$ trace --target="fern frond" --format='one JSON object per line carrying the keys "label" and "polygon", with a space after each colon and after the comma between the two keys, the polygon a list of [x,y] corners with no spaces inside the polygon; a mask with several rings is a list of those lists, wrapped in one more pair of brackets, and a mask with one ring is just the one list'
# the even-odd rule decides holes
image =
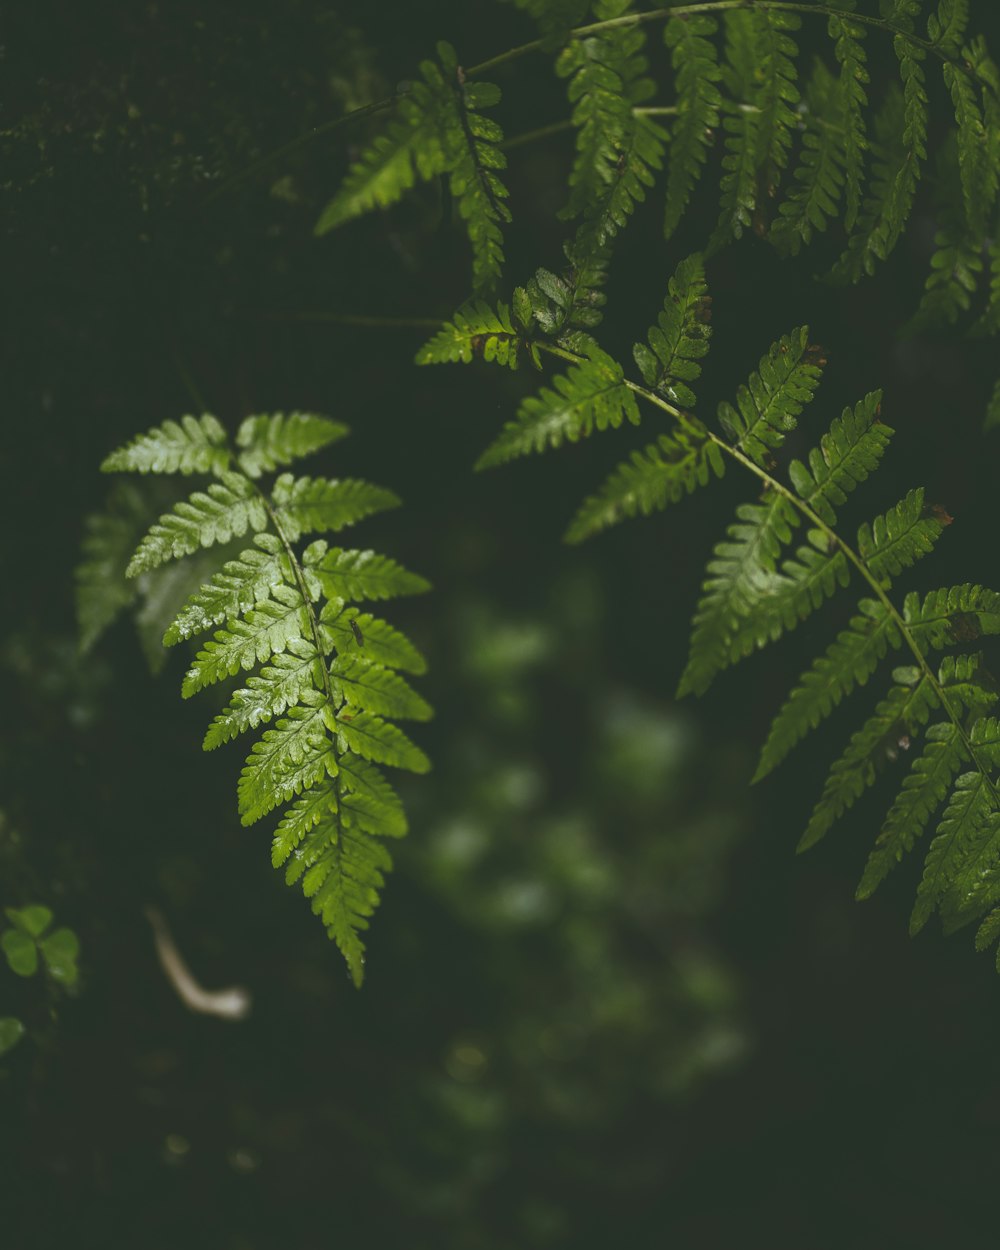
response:
{"label": "fern frond", "polygon": [[284,651],[271,654],[268,667],[262,668],[258,675],[249,677],[246,687],[233,692],[229,706],[212,721],[203,741],[203,749],[207,751],[233,739],[250,728],[255,728],[300,702],[306,692],[323,685],[321,661],[313,643],[305,637],[292,637],[286,642]]}
{"label": "fern frond", "polygon": [[924,493],[922,487],[911,491],[896,505],[886,513],[876,518],[871,525],[864,523],[859,529],[857,539],[858,552],[873,575],[885,584],[930,551],[946,524],[950,524],[951,518],[942,513],[941,517],[924,515]]}
{"label": "fern frond", "polygon": [[662,510],[699,486],[707,484],[713,471],[720,478],[724,471],[724,463],[718,445],[708,439],[703,427],[689,418],[672,433],[662,435],[642,452],[636,451],[612,473],[600,490],[581,505],[565,536],[567,541],[576,543],[629,517],[650,515],[654,510]]}
{"label": "fern frond", "polygon": [[843,170],[846,206],[844,224],[848,232],[853,231],[861,207],[865,157],[868,146],[865,116],[868,100],[865,88],[870,79],[866,66],[866,56],[863,44],[866,29],[847,14],[830,16],[827,31],[834,42],[835,56],[839,66],[839,73],[834,91],[837,114],[842,127],[840,157]]}
{"label": "fern frond", "polygon": [[360,936],[369,926],[369,920],[379,902],[379,893],[384,885],[384,874],[392,868],[391,856],[381,843],[352,829],[343,821],[330,821],[319,823],[307,836],[299,859],[293,860],[286,874],[286,881],[291,885],[302,873],[302,886],[305,896],[311,899],[313,912],[318,915],[345,958],[355,986],[360,988],[364,974],[364,944]]}
{"label": "fern frond", "polygon": [[110,454],[101,465],[102,472],[179,473],[186,475],[197,473],[221,473],[228,468],[232,458],[224,429],[214,416],[206,414],[198,418],[184,415],[179,422],[169,420],[137,437],[128,444]]}
{"label": "fern frond", "polygon": [[932,682],[926,675],[911,667],[894,670],[893,678],[896,683],[861,729],[852,736],[844,752],[831,768],[822,793],[798,846],[801,852],[819,841],[839,818],[875,780],[878,770],[897,754],[901,740],[909,739],[939,705]]}
{"label": "fern frond", "polygon": [[361,758],[379,764],[385,764],[419,773],[428,771],[430,764],[428,759],[397,726],[368,711],[360,711],[355,714],[337,717],[335,728],[341,751],[350,751]]}
{"label": "fern frond", "polygon": [[869,898],[895,865],[909,852],[922,834],[935,811],[945,799],[965,759],[965,754],[959,729],[952,723],[940,722],[928,728],[925,749],[915,760],[910,773],[904,778],[900,792],[888,814],[870,855],[855,895],[860,900]]}
{"label": "fern frond", "polygon": [[336,776],[337,762],[325,725],[323,695],[314,689],[302,694],[302,704],[289,708],[287,717],[278,721],[273,729],[266,730],[260,740],[254,744],[240,777],[238,787],[238,806],[244,826],[254,823],[276,807],[315,784],[326,774]]}
{"label": "fern frond", "polygon": [[[362,981],[364,946],[361,937],[392,861],[376,839],[405,834],[407,822],[397,795],[371,760],[424,773],[428,757],[387,717],[427,720],[432,709],[394,669],[422,673],[426,662],[410,641],[387,623],[345,605],[347,599],[384,599],[428,590],[427,581],[373,551],[332,548],[321,538],[296,551],[300,537],[308,532],[339,529],[400,502],[393,493],[360,481],[278,475],[267,490],[257,479],[344,436],[347,427],[312,414],[255,415],[242,422],[233,447],[212,417],[153,429],[110,458],[111,467],[153,471],[215,471],[219,480],[176,506],[141,540],[128,569],[160,584],[177,581],[161,603],[172,602],[164,641],[168,646],[214,629],[189,666],[181,688],[184,696],[243,671],[253,670],[209,725],[202,745],[207,751],[268,723],[250,751],[237,785],[238,811],[245,826],[289,803],[273,838],[272,863],[287,864],[286,880],[299,881],[347,961],[356,985]],[[117,520],[107,541],[95,548],[87,578],[113,571],[114,549],[121,546]],[[173,578],[179,563],[148,574],[160,561],[198,551],[191,565],[202,584],[192,592],[189,573]],[[256,532],[245,549],[203,550],[249,529]],[[234,458],[245,473],[228,471]]]}
{"label": "fern frond", "polygon": [[508,306],[501,302],[493,306],[481,300],[473,300],[458,310],[416,354],[415,363],[419,365],[456,362],[469,363],[476,357],[515,369],[521,362],[523,354],[527,352],[535,365],[540,367],[537,349],[513,324]]}
{"label": "fern frond", "polygon": [[330,674],[335,693],[339,693],[346,704],[378,715],[402,719],[428,720],[432,714],[431,706],[415,692],[406,680],[390,669],[358,655],[339,655],[332,662]]}
{"label": "fern frond", "polygon": [[570,350],[576,350],[586,342],[586,332],[598,326],[602,319],[601,309],[607,300],[602,290],[607,278],[608,248],[598,248],[585,251],[569,243],[564,246],[569,266],[561,276],[540,267],[526,285],[525,321],[530,316],[544,335]]}
{"label": "fern frond", "polygon": [[296,479],[290,474],[283,474],[274,481],[272,501],[275,518],[290,541],[296,541],[305,533],[335,531],[348,527],[373,514],[399,506],[400,500],[393,492],[357,479],[334,480],[305,477]]}
{"label": "fern frond", "polygon": [[248,529],[263,530],[267,524],[267,514],[263,502],[250,481],[241,474],[218,469],[220,481],[209,484],[205,492],[199,491],[176,504],[172,512],[164,514],[143,539],[133,555],[126,571],[126,577],[134,577],[169,560],[192,554],[201,548],[227,542],[246,533]]}
{"label": "fern frond", "polygon": [[756,88],[751,101],[760,112],[755,134],[757,167],[763,172],[766,194],[774,196],[780,175],[786,166],[792,142],[792,132],[797,124],[796,108],[800,99],[795,62],[798,52],[797,45],[789,33],[801,28],[801,19],[797,13],[757,7],[751,13],[756,64]]}
{"label": "fern frond", "polygon": [[902,639],[895,621],[877,601],[865,598],[858,603],[859,615],[852,618],[848,626],[800,678],[788,699],[772,723],[752,781],[757,782],[775,768],[807,733],[818,726],[856,686],[865,684],[889,649],[900,647]]}
{"label": "fern frond", "polygon": [[813,233],[825,231],[829,220],[837,214],[845,178],[843,169],[845,140],[847,132],[839,112],[841,100],[836,93],[837,82],[821,62],[817,62],[806,91],[809,108],[805,115],[800,158],[793,175],[793,185],[779,206],[779,214],[772,224],[768,237],[781,253],[794,255],[812,239]]}
{"label": "fern frond", "polygon": [[[570,177],[570,199],[562,217],[583,219],[577,237],[577,246],[585,255],[605,246],[625,224],[653,181],[653,171],[660,170],[667,133],[646,115],[636,115],[633,108],[651,97],[655,86],[646,75],[645,31],[640,27],[606,29],[568,43],[557,60],[557,74],[569,79],[569,98],[573,106],[572,120],[577,129],[577,151]],[[629,0],[604,0],[597,7],[603,19],[619,16],[629,7]]]}
{"label": "fern frond", "polygon": [[427,580],[408,571],[395,561],[370,550],[341,549],[335,547],[318,554],[315,561],[306,560],[305,565],[317,578],[327,599],[339,599],[345,602],[381,600],[425,592],[431,587]]}
{"label": "fern frond", "polygon": [[708,246],[708,252],[714,252],[731,238],[740,238],[745,230],[751,227],[757,204],[757,157],[760,114],[756,104],[751,102],[756,76],[754,25],[751,12],[739,10],[725,13],[725,57],[722,74],[727,93],[723,98],[724,155],[721,163],[723,171],[720,183],[720,214],[717,227]]}
{"label": "fern frond", "polygon": [[995,794],[986,775],[981,771],[963,773],[958,779],[929,850],[910,921],[911,936],[920,931],[952,887],[962,862],[976,846],[984,842],[994,842],[1000,832],[1000,814],[997,810]]}
{"label": "fern frond", "polygon": [[759,465],[765,465],[771,451],[781,446],[786,433],[795,428],[797,418],[816,390],[824,361],[818,351],[809,345],[808,327],[801,327],[777,341],[759,363],[758,371],[751,374],[746,385],[738,387],[736,408],[724,400],[718,407],[718,418],[728,436],[733,439],[738,448]]}
{"label": "fern frond", "polygon": [[506,158],[499,146],[504,137],[500,126],[477,110],[494,106],[501,100],[500,88],[485,82],[466,83],[453,48],[445,42],[439,42],[437,50],[449,91],[450,112],[442,136],[451,193],[465,222],[473,253],[473,289],[478,292],[489,292],[501,276],[504,258],[501,226],[512,219],[505,201],[509,193],[498,175],[507,166]]}
{"label": "fern frond", "polygon": [[415,185],[445,172],[473,248],[473,278],[476,291],[487,291],[499,277],[503,261],[501,224],[510,221],[506,189],[497,173],[507,165],[499,144],[503,137],[500,127],[477,110],[493,106],[500,100],[500,89],[486,82],[466,83],[453,47],[441,41],[437,46],[438,62],[427,60],[420,64],[421,79],[412,83],[386,127],[352,167],[336,195],[325,208],[314,230],[319,236],[372,209],[389,207]]}
{"label": "fern frond", "polygon": [[993,240],[987,250],[989,265],[989,290],[986,308],[972,328],[971,333],[978,337],[1000,333],[1000,238]]}
{"label": "fern frond", "polygon": [[789,464],[789,477],[800,499],[830,525],[836,524],[836,508],[845,502],[848,493],[875,471],[894,431],[878,421],[882,395],[880,390],[870,393],[852,409],[845,408],[840,418],[835,418],[828,432],[822,436],[819,448],[810,451],[808,468],[797,459]]}
{"label": "fern frond", "polygon": [[[951,62],[946,61],[943,68],[944,79],[952,98],[956,118],[958,162],[966,219],[973,234],[982,237],[996,202],[998,186],[998,164],[978,101],[973,83],[966,72]],[[972,54],[966,49],[968,61]]]}
{"label": "fern frond", "polygon": [[681,261],[668,283],[668,292],[656,325],[650,328],[647,335],[649,347],[641,343],[634,344],[633,355],[646,383],[672,403],[689,408],[695,406],[696,398],[689,385],[701,375],[700,360],[707,356],[711,334],[711,298],[707,293],[702,258],[696,254]]}
{"label": "fern frond", "polygon": [[706,15],[693,15],[669,20],[665,28],[665,41],[671,52],[678,116],[671,131],[664,227],[665,237],[669,239],[679,224],[687,208],[693,189],[701,175],[713,137],[711,133],[719,127],[722,98],[718,85],[722,77],[714,40],[718,27],[715,19]]}
{"label": "fern frond", "polygon": [[968,23],[968,0],[940,0],[937,11],[928,15],[927,34],[929,42],[946,56],[954,56],[959,52]]}
{"label": "fern frond", "polygon": [[241,450],[238,457],[240,468],[252,479],[314,453],[346,436],[349,430],[343,423],[310,413],[293,412],[246,417],[237,431],[235,443]]}
{"label": "fern frond", "polygon": [[426,663],[417,648],[400,631],[367,613],[361,613],[354,607],[343,608],[339,602],[332,601],[323,608],[320,619],[322,637],[327,651],[334,647],[341,653],[357,652],[366,658],[389,667],[418,675],[426,671]]}
{"label": "fern frond", "polygon": [[635,396],[626,386],[621,366],[592,343],[587,346],[585,359],[573,364],[565,374],[555,378],[553,388],[546,387],[536,396],[527,397],[522,401],[515,420],[507,423],[499,435],[477,461],[476,469],[501,465],[517,457],[560,446],[563,441],[574,442],[589,435],[596,429],[618,428],[626,419],[635,425],[640,421]]}
{"label": "fern frond", "polygon": [[309,628],[308,615],[298,588],[278,584],[272,588],[271,597],[260,602],[242,618],[231,621],[227,628],[216,632],[198,653],[184,679],[182,693],[186,699],[206,686],[253,667],[257,663],[264,663],[284,651],[292,641],[302,638]]}
{"label": "fern frond", "polygon": [[909,633],[923,651],[974,641],[984,636],[1000,634],[1000,594],[977,585],[966,583],[928,592],[922,601],[915,591],[906,596],[903,616]]}
{"label": "fern frond", "polygon": [[221,571],[214,573],[210,582],[199,588],[190,598],[163,636],[163,645],[168,647],[238,616],[258,603],[270,598],[276,585],[294,585],[294,573],[279,540],[273,534],[261,533],[254,536],[256,548],[244,550],[236,560],[226,562]]}
{"label": "fern frond", "polygon": [[790,539],[799,519],[789,501],[781,494],[771,491],[763,504],[741,504],[737,509],[738,522],[727,528],[728,539],[715,547],[701,598],[694,619],[688,661],[680,679],[677,697],[706,691],[714,676],[727,665],[733,637],[742,622],[752,615],[754,607],[781,585],[781,576],[775,569],[781,549]]}

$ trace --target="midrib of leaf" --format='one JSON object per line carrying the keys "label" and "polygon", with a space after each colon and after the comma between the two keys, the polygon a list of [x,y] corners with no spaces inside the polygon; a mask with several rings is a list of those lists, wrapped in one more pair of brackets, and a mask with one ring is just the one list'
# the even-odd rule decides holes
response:
{"label": "midrib of leaf", "polygon": [[[334,717],[338,709],[334,697],[319,624],[312,601],[307,589],[304,572],[293,547],[283,529],[270,501],[260,488],[256,487],[279,540],[282,544],[290,564],[308,617],[312,641],[317,653],[323,678],[323,693]],[[336,843],[334,848],[335,852],[336,872],[341,872],[342,835],[341,820],[341,799],[339,757],[336,744],[336,736],[332,736],[329,747],[338,763],[337,773],[331,778],[335,802]]]}

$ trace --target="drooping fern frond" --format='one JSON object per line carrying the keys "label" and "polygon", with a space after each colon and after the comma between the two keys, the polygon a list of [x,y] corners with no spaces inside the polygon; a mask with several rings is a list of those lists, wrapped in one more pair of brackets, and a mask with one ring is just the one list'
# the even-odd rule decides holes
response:
{"label": "drooping fern frond", "polygon": [[701,375],[700,360],[709,352],[711,301],[708,295],[701,258],[696,255],[682,261],[668,283],[668,291],[657,324],[648,331],[648,345],[637,343],[634,347],[634,357],[646,384],[666,399],[687,409],[695,405],[695,396],[689,384]]}
{"label": "drooping fern frond", "polygon": [[713,38],[717,31],[717,21],[708,14],[670,19],[665,28],[665,39],[671,54],[678,115],[671,132],[664,226],[665,237],[669,239],[679,224],[688,205],[694,187],[700,176],[713,140],[713,131],[719,126],[722,97],[718,87],[722,75]]}
{"label": "drooping fern frond", "polygon": [[[648,62],[643,52],[646,36],[642,27],[612,27],[568,43],[557,61],[557,73],[569,80],[569,98],[573,108],[572,119],[577,131],[577,152],[570,178],[570,200],[562,215],[568,219],[581,219],[575,245],[581,254],[588,255],[605,246],[621,230],[654,181],[654,172],[660,170],[667,134],[652,118],[634,111],[654,94],[654,84],[647,74]],[[596,0],[595,13],[601,20],[614,20],[630,9],[630,0]]]}
{"label": "drooping fern frond", "polygon": [[497,105],[501,91],[491,83],[467,83],[452,46],[442,41],[437,46],[438,61],[423,61],[420,66],[421,80],[412,83],[407,94],[399,100],[392,120],[352,167],[336,195],[325,208],[315,229],[319,236],[370,210],[391,206],[417,183],[447,173],[451,189],[473,248],[473,286],[476,291],[490,291],[497,282],[503,266],[502,225],[510,220],[506,189],[498,173],[506,167],[506,158],[498,146],[504,137],[500,126],[479,111]]}
{"label": "drooping fern frond", "polygon": [[211,631],[187,671],[182,690],[185,697],[234,675],[250,673],[209,727],[203,746],[210,751],[248,730],[267,725],[247,758],[236,789],[242,823],[253,824],[278,807],[292,804],[278,825],[272,858],[276,867],[287,864],[288,883],[298,881],[346,959],[355,985],[363,981],[364,932],[392,861],[381,840],[407,832],[402,806],[378,765],[424,772],[428,758],[392,720],[427,720],[432,710],[396,670],[422,672],[424,659],[403,634],[359,609],[356,604],[424,591],[428,583],[390,559],[367,550],[331,547],[321,538],[298,553],[295,545],[305,533],[337,531],[399,501],[394,494],[364,482],[280,474],[266,490],[258,479],[341,438],[348,431],[341,423],[306,414],[247,417],[231,443],[214,417],[160,425],[106,459],[106,471],[211,473],[215,480],[160,518],[141,542],[127,569],[131,577],[236,535],[251,534],[246,547],[234,559],[222,559],[176,613],[163,638],[167,647]]}
{"label": "drooping fern frond", "polygon": [[[1000,634],[1000,593],[968,584],[906,595],[900,608],[893,599],[895,581],[932,550],[951,520],[944,508],[926,505],[923,489],[915,489],[847,537],[839,519],[852,494],[876,473],[893,433],[881,420],[881,394],[875,391],[842,412],[810,452],[779,470],[785,442],[817,389],[824,360],[802,327],[773,344],[732,403],[718,404],[719,434],[657,393],[657,370],[673,361],[673,344],[681,342],[686,306],[681,287],[704,299],[703,272],[696,256],[679,266],[668,296],[663,339],[637,353],[647,387],[613,374],[630,394],[671,415],[676,428],[617,468],[601,490],[583,504],[566,536],[576,542],[622,520],[664,508],[720,474],[727,458],[747,469],[762,487],[759,497],[742,505],[712,556],[692,629],[689,657],[677,693],[704,693],[720,671],[782,637],[857,577],[864,589],[848,624],[800,677],[773,722],[753,780],[760,781],[857,689],[870,683],[889,654],[899,654],[888,689],[832,766],[798,846],[811,847],[862,797],[880,773],[893,770],[913,750],[914,767],[900,782],[857,893],[865,898],[944,808],[930,846],[913,920],[914,932],[936,908],[947,931],[1000,908],[1000,732],[989,714],[999,695],[981,656],[967,647],[985,636]],[[494,447],[520,437],[531,444],[523,419],[508,426]],[[1000,910],[981,932],[1000,937]],[[577,365],[587,377],[592,361],[584,357]],[[944,648],[951,652],[932,664],[931,654]],[[508,459],[489,450],[490,461]]]}
{"label": "drooping fern frond", "polygon": [[558,447],[565,441],[573,442],[592,433],[620,426],[624,420],[638,425],[639,415],[635,397],[625,384],[624,375],[620,365],[591,342],[585,349],[585,355],[564,374],[557,377],[552,388],[547,387],[522,402],[514,421],[508,423],[477,463],[477,469],[500,465],[517,457]]}

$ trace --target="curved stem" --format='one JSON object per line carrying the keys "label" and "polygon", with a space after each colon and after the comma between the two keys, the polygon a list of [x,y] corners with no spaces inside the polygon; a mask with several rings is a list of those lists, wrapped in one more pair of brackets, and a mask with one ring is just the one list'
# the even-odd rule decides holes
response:
{"label": "curved stem", "polygon": [[[724,453],[755,475],[770,489],[778,493],[823,533],[829,543],[837,547],[865,581],[893,622],[956,730],[970,759],[982,775],[995,801],[1000,805],[997,789],[988,771],[980,761],[967,731],[948,699],[942,686],[913,637],[906,623],[879,580],[852,546],[791,490],[735,447],[706,427],[705,434]],[[627,380],[628,389],[677,418],[685,415],[651,391]]]}
{"label": "curved stem", "polygon": [[[793,0],[707,0],[707,2],[682,5],[630,14],[574,28],[569,33],[570,38],[579,39],[608,30],[632,27],[665,20],[672,18],[739,10],[774,10],[814,15],[842,17],[899,36],[948,62],[952,60],[934,44],[884,19],[842,9],[830,4],[797,2]],[[508,63],[530,53],[545,50],[548,45],[544,39],[536,39],[466,69],[466,77],[478,75]]]}

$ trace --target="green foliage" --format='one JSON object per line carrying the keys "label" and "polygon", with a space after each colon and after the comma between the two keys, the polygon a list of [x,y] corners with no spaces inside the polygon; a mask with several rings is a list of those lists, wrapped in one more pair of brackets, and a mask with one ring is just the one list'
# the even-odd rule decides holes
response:
{"label": "green foliage", "polygon": [[716,19],[707,15],[669,19],[665,30],[665,41],[671,51],[678,115],[671,134],[664,227],[665,237],[669,239],[679,224],[687,208],[694,187],[700,177],[712,140],[712,132],[719,126],[722,97],[717,85],[722,77],[715,45],[712,41],[718,29]]}
{"label": "green foliage", "polygon": [[[362,481],[278,475],[266,490],[256,479],[343,438],[347,427],[317,415],[298,414],[247,417],[231,445],[214,418],[166,424],[141,436],[105,461],[105,471],[212,472],[217,479],[160,518],[139,543],[126,572],[142,577],[158,565],[251,531],[250,543],[232,559],[221,559],[174,614],[162,639],[167,647],[212,631],[189,667],[181,689],[185,697],[236,674],[253,671],[210,725],[203,744],[208,751],[260,725],[268,725],[249,753],[237,787],[238,809],[245,826],[290,803],[274,837],[274,866],[286,865],[289,884],[298,880],[346,959],[355,985],[363,981],[364,932],[392,861],[379,839],[400,836],[407,829],[399,800],[376,764],[424,772],[429,760],[388,717],[426,720],[432,709],[394,669],[423,670],[423,659],[399,631],[357,610],[357,603],[426,591],[426,581],[373,551],[332,547],[322,538],[297,551],[302,535],[340,530],[400,501],[390,492]],[[23,916],[6,952],[16,970],[28,972],[30,935]],[[58,933],[38,944],[54,976],[55,943]]]}
{"label": "green foliage", "polygon": [[[64,927],[50,931],[53,914],[49,908],[35,904],[20,909],[6,908],[5,913],[12,926],[0,933],[0,945],[10,970],[22,977],[30,977],[36,973],[41,963],[54,981],[68,987],[74,985],[78,978],[79,940],[73,931]],[[0,1053],[5,1049],[0,1044]]]}
{"label": "green foliage", "polygon": [[354,165],[315,226],[319,236],[371,210],[391,206],[418,182],[446,173],[473,249],[473,285],[477,291],[489,291],[500,277],[503,261],[501,225],[510,220],[506,189],[499,176],[507,161],[499,147],[504,135],[499,125],[478,110],[495,106],[500,100],[500,90],[489,83],[467,83],[452,46],[442,41],[437,46],[438,60],[421,62],[421,76],[397,102],[392,119]]}
{"label": "green foliage", "polygon": [[[858,527],[853,542],[842,533],[839,514],[851,494],[877,470],[894,432],[881,422],[881,392],[873,392],[838,416],[805,458],[787,462],[787,485],[778,474],[777,457],[817,389],[824,360],[803,326],[773,344],[735,397],[717,407],[723,438],[663,398],[664,390],[692,405],[695,392],[677,390],[680,360],[687,382],[696,380],[708,343],[707,326],[692,310],[708,306],[700,258],[684,260],[671,280],[660,324],[635,354],[649,389],[628,382],[621,367],[591,344],[560,389],[527,402],[480,461],[494,463],[589,430],[565,422],[566,399],[593,391],[596,359],[612,385],[674,415],[676,429],[620,466],[579,511],[566,536],[576,542],[628,517],[660,510],[721,473],[725,457],[751,471],[763,488],[758,499],[740,505],[723,541],[715,547],[693,623],[689,654],[677,694],[704,693],[719,672],[792,630],[857,575],[866,589],[849,624],[801,676],[772,724],[754,779],[760,780],[857,688],[868,683],[891,650],[909,652],[910,663],[894,668],[888,692],[834,762],[799,845],[811,847],[923,733],[924,743],[884,822],[858,891],[866,898],[944,806],[929,850],[912,923],[915,932],[937,908],[948,931],[1000,905],[1000,798],[994,773],[1000,765],[1000,738],[989,712],[998,698],[993,682],[975,653],[948,654],[933,668],[928,653],[1000,633],[1000,594],[967,584],[906,596],[901,610],[890,597],[895,580],[931,550],[952,519],[941,506],[926,507],[923,489],[910,490],[895,506]],[[990,920],[989,932],[1000,934],[1000,921]]]}
{"label": "green foliage", "polygon": [[13,1048],[24,1035],[25,1030],[22,1022],[15,1017],[0,1017],[0,1057]]}

